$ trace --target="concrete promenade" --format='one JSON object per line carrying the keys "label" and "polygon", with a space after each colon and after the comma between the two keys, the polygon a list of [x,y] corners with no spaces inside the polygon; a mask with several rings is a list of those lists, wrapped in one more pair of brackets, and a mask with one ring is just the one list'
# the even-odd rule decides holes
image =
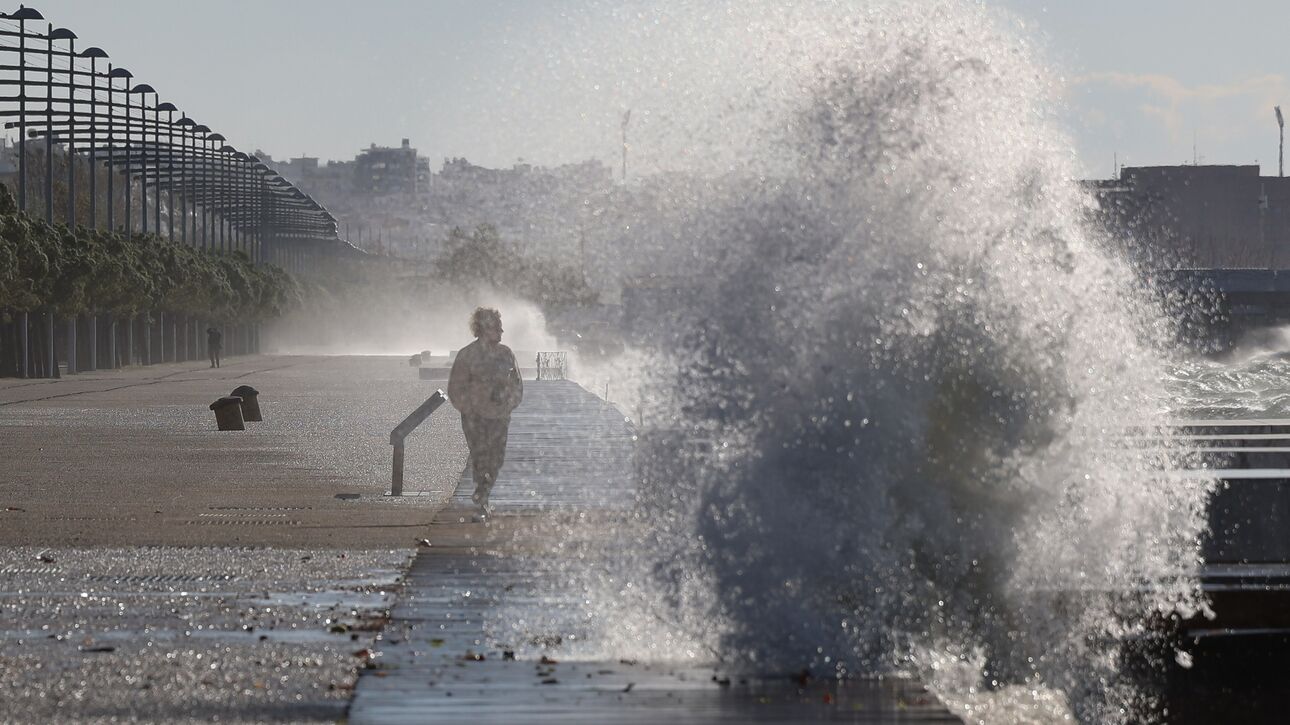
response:
{"label": "concrete promenade", "polygon": [[372,667],[363,671],[349,715],[350,723],[550,723],[957,722],[919,683],[902,679],[799,682],[783,675],[757,676],[712,662],[635,662],[618,658],[586,659],[571,651],[574,638],[596,650],[583,619],[583,591],[574,583],[601,564],[598,554],[607,543],[617,518],[631,514],[633,429],[619,411],[571,382],[527,382],[525,400],[513,417],[506,462],[492,495],[498,513],[486,524],[472,522],[469,496],[474,486],[464,471],[451,503],[437,514],[429,536],[430,546],[421,548],[402,588]]}
{"label": "concrete promenade", "polygon": [[[379,548],[408,546],[425,534],[432,509],[447,500],[467,459],[458,416],[446,405],[408,439],[405,487],[425,495],[406,505],[381,500],[379,494],[389,489],[391,451],[389,431],[437,388],[397,358],[251,356],[230,358],[219,370],[202,363],[170,364],[68,376],[58,381],[0,379],[0,432],[4,453],[0,476],[0,545],[89,546],[120,545],[271,545]],[[218,433],[208,404],[243,383],[259,389],[264,423],[247,423],[247,431]]]}
{"label": "concrete promenade", "polygon": [[[358,669],[368,662],[399,583],[436,510],[448,499],[467,458],[457,416],[446,406],[408,439],[406,486],[422,495],[399,502],[381,496],[390,483],[389,430],[435,390],[399,357],[230,357],[218,371],[199,363],[158,365],[40,380],[0,379],[0,716],[0,723],[105,722],[336,722],[344,717]],[[218,432],[208,404],[243,383],[257,387],[265,420],[239,432]]]}
{"label": "concrete promenade", "polygon": [[[443,383],[423,380],[401,358],[293,356],[234,357],[217,371],[200,364],[172,364],[69,376],[59,380],[0,380],[0,693],[0,722],[361,722],[639,722],[956,721],[918,683],[905,680],[797,683],[781,676],[757,677],[703,662],[676,663],[578,660],[561,637],[591,635],[578,625],[582,591],[572,583],[592,570],[618,518],[631,513],[633,429],[619,411],[571,382],[526,382],[526,403],[515,412],[506,465],[493,496],[500,513],[487,525],[470,522],[467,454],[455,411],[445,405],[407,441],[404,499],[389,499],[390,429]],[[208,403],[244,383],[258,388],[265,420],[239,432],[217,432]],[[526,612],[536,615],[528,626],[515,619]]]}

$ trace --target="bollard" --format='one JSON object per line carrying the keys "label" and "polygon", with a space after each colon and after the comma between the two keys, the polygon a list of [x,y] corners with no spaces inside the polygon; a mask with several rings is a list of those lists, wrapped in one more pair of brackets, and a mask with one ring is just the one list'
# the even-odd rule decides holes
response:
{"label": "bollard", "polygon": [[219,431],[236,430],[245,430],[242,414],[242,398],[231,396],[220,398],[209,406],[216,415],[217,423]]}
{"label": "bollard", "polygon": [[422,356],[415,354],[409,357],[409,365],[413,367],[419,367],[422,363]]}
{"label": "bollard", "polygon": [[260,410],[258,403],[258,391],[249,385],[242,385],[232,391],[231,395],[240,398],[243,418],[247,422],[258,422],[262,421]]}

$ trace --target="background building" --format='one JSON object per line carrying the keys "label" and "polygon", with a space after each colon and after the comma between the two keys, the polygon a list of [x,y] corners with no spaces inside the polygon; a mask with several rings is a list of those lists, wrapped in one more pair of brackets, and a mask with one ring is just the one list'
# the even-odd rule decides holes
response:
{"label": "background building", "polygon": [[1214,166],[1125,167],[1116,179],[1085,182],[1097,198],[1102,219],[1116,236],[1131,249],[1136,260],[1152,269],[1201,268],[1290,270],[1290,178],[1262,176],[1257,165]]}

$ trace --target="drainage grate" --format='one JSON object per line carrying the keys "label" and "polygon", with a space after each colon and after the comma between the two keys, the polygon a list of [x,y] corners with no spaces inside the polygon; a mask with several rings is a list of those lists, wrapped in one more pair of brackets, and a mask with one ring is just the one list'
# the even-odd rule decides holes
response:
{"label": "drainage grate", "polygon": [[60,569],[53,567],[45,567],[27,568],[14,566],[0,567],[0,575],[50,575],[62,573]]}
{"label": "drainage grate", "polygon": [[213,511],[288,511],[311,510],[311,506],[275,506],[261,507],[221,506],[210,506],[209,509]]}
{"label": "drainage grate", "polygon": [[133,517],[103,516],[44,516],[41,520],[48,521],[100,521],[104,522],[113,521],[130,521],[137,520]]}
{"label": "drainage grate", "polygon": [[226,582],[234,580],[235,576],[226,574],[220,575],[174,574],[172,575],[92,575],[85,577],[87,581],[100,582],[109,582],[121,584],[152,584]]}
{"label": "drainage grate", "polygon": [[185,521],[189,525],[205,525],[256,526],[299,526],[302,522],[298,520],[262,518],[237,518],[235,519],[218,519],[196,520]]}
{"label": "drainage grate", "polygon": [[234,518],[285,518],[289,515],[284,513],[278,514],[254,513],[201,513],[199,517]]}

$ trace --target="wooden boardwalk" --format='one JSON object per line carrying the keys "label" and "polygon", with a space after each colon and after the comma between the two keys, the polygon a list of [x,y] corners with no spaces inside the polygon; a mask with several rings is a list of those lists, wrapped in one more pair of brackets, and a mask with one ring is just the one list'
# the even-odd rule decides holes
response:
{"label": "wooden boardwalk", "polygon": [[[634,426],[618,410],[570,381],[527,381],[525,402],[513,413],[505,463],[489,499],[500,514],[547,510],[624,509],[632,504],[632,459],[635,436]],[[452,505],[470,508],[473,485],[469,468],[463,471]]]}
{"label": "wooden boardwalk", "polygon": [[[471,522],[470,474],[463,473],[456,495],[431,526],[430,546],[422,548],[408,575],[377,655],[361,676],[349,714],[349,723],[604,723],[893,722],[959,722],[917,682],[896,678],[800,683],[784,677],[741,678],[706,665],[579,660],[566,656],[558,638],[587,635],[581,620],[581,590],[556,585],[579,567],[590,567],[614,520],[632,505],[633,429],[620,412],[571,382],[527,382],[525,402],[513,416],[507,458],[491,498],[498,512],[487,525]],[[545,623],[538,633],[514,625],[527,611]]]}

